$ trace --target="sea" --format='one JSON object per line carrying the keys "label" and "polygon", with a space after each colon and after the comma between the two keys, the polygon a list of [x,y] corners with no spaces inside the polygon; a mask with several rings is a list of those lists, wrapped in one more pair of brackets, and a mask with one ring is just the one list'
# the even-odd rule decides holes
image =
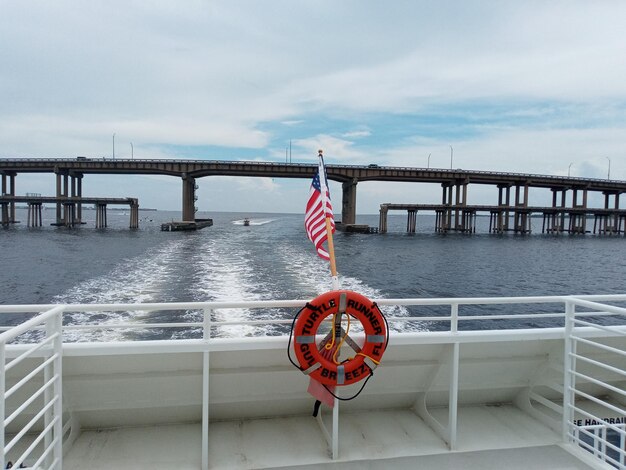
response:
{"label": "sea", "polygon": [[[318,257],[303,228],[303,214],[200,212],[196,216],[213,219],[213,226],[190,232],[161,232],[161,223],[180,219],[180,211],[140,211],[140,229],[129,229],[129,211],[108,210],[108,228],[95,229],[95,211],[83,209],[83,225],[76,228],[52,227],[55,211],[51,207],[44,212],[43,227],[26,227],[26,209],[17,209],[18,224],[0,230],[0,304],[101,303],[131,303],[311,299],[332,288],[328,263]],[[489,217],[477,218],[477,233],[434,233],[435,215],[418,215],[416,234],[406,234],[406,214],[389,214],[387,234],[335,233],[334,240],[340,288],[353,290],[373,299],[523,296],[598,294],[624,294],[626,274],[625,236],[541,234],[542,219],[532,219],[532,234],[488,234]],[[153,322],[199,320],[199,312],[182,311],[157,313],[109,312],[68,316],[66,323],[127,320]],[[420,316],[445,315],[450,307],[387,307],[385,314],[413,317],[417,319],[391,328],[398,330],[446,330],[449,325],[418,320]],[[461,306],[460,314],[549,313],[550,307],[542,304],[510,307],[494,306],[479,311],[475,306]],[[142,333],[140,338],[197,337],[197,330],[152,330]],[[498,327],[530,327],[557,326],[559,320],[527,320],[496,322]],[[234,328],[221,330],[221,335],[285,334],[285,328],[265,328],[255,332]],[[276,313],[242,310],[228,312],[238,319],[257,318]],[[357,216],[357,223],[378,227],[378,214]],[[15,324],[24,316],[9,313],[0,315],[3,325]],[[492,328],[488,321],[465,322],[466,328]],[[295,314],[293,309],[283,309],[278,315],[287,319]],[[250,220],[250,226],[243,225],[244,217]],[[609,321],[625,322],[623,318]]]}

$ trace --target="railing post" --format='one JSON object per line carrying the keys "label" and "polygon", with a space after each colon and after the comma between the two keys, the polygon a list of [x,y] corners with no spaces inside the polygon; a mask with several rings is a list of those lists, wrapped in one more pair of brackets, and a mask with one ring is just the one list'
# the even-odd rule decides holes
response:
{"label": "railing post", "polygon": [[[49,363],[44,369],[44,383],[47,383],[54,376],[55,370],[55,363]],[[45,323],[45,333],[47,338],[53,335],[55,330],[55,318],[49,318]],[[47,409],[44,415],[44,428],[47,428],[54,418],[55,412],[54,407]],[[48,405],[54,397],[54,384],[52,390],[48,386],[44,392],[44,406]],[[48,449],[53,440],[54,429],[44,435],[44,449]],[[45,460],[45,464],[46,468],[50,468],[55,456],[54,453],[49,453]],[[54,354],[55,344],[50,345],[51,350],[50,357]]]}
{"label": "railing post", "polygon": [[[620,434],[619,443],[620,449],[626,449],[626,435],[622,434]],[[619,464],[623,466],[624,464],[624,459],[626,459],[626,452],[620,452],[619,457]],[[623,425],[619,427],[624,431],[626,431],[626,426]]]}
{"label": "railing post", "polygon": [[206,340],[210,340],[211,336],[211,318],[212,312],[213,312],[211,308],[204,308],[203,311],[203,339]]}
{"label": "railing post", "polygon": [[5,359],[5,342],[0,342],[0,364],[1,368],[0,375],[0,468],[5,469],[5,455],[4,451],[5,445],[5,430],[4,426],[5,416],[5,386],[6,382]]}
{"label": "railing post", "polygon": [[452,333],[457,333],[458,331],[458,313],[459,305],[456,303],[452,303],[451,306],[451,320],[450,329]]}
{"label": "railing post", "polygon": [[203,352],[202,397],[202,470],[208,470],[209,466],[208,444],[209,434],[209,372],[210,360],[208,347],[211,337],[211,321],[212,309],[208,308],[203,308],[203,337],[205,350]]}
{"label": "railing post", "polygon": [[453,342],[452,353],[450,357],[450,379],[449,402],[448,424],[449,442],[448,442],[450,450],[455,450],[457,446],[457,426],[458,404],[459,374],[460,346],[459,342]]}
{"label": "railing post", "polygon": [[63,467],[63,417],[62,376],[63,340],[63,330],[62,326],[63,314],[62,310],[54,316],[55,324],[54,332],[58,334],[54,342],[54,349],[53,353],[57,355],[56,359],[53,361],[54,365],[54,373],[58,376],[54,383],[54,393],[56,400],[54,406],[54,415],[58,418],[54,426],[54,436],[56,440],[54,448],[54,455],[57,463],[55,467],[61,470]]}
{"label": "railing post", "polygon": [[334,403],[332,415],[332,443],[331,447],[332,459],[334,460],[338,459],[339,455],[339,407],[340,401],[336,398],[334,398]]}
{"label": "railing post", "polygon": [[562,438],[564,443],[572,441],[568,434],[568,430],[573,420],[574,393],[573,390],[574,385],[573,372],[574,362],[573,358],[574,346],[572,336],[574,324],[575,310],[575,304],[570,300],[565,300],[565,327],[563,369],[564,369],[563,396]]}

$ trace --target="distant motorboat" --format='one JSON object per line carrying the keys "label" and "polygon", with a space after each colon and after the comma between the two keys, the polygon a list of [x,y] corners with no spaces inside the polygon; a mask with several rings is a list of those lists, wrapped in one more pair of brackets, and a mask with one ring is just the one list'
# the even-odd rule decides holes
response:
{"label": "distant motorboat", "polygon": [[250,220],[247,218],[245,218],[243,222],[244,227],[245,226],[249,226],[250,224]]}

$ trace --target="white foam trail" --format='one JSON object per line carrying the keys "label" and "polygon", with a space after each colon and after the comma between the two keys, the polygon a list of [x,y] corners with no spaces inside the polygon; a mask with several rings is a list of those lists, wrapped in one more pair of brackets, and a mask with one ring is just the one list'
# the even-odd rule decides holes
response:
{"label": "white foam trail", "polygon": [[[179,257],[179,252],[187,240],[176,240],[167,243],[158,249],[120,263],[109,274],[86,280],[57,296],[52,300],[56,303],[139,303],[160,302],[164,300],[161,296],[165,285],[171,277],[171,272],[177,267],[175,262]],[[121,318],[126,321],[138,318],[147,313],[143,311],[125,312],[75,313],[71,315],[71,322],[79,324],[89,323],[97,315],[99,324],[117,323]],[[122,332],[114,330],[95,332],[82,331],[67,334],[67,340],[72,341],[81,341],[97,339],[102,340],[113,340],[120,339]]]}
{"label": "white foam trail", "polygon": [[[313,252],[309,253],[297,250],[294,246],[286,245],[279,250],[287,270],[291,272],[302,291],[309,295],[313,298],[332,289],[329,267],[327,262],[321,259]],[[341,289],[351,290],[359,293],[370,299],[381,297],[381,291],[364,283],[359,279],[349,276],[338,275]],[[381,306],[381,311],[387,316],[410,316],[405,306]],[[427,330],[425,326],[415,321],[410,330]],[[407,331],[403,324],[390,326],[394,331]]]}
{"label": "white foam trail", "polygon": [[[279,299],[285,295],[285,290],[280,290],[272,280],[278,278],[267,274],[274,272],[286,272],[292,283],[287,289],[302,298],[312,298],[331,289],[331,282],[327,263],[317,257],[314,252],[308,252],[286,243],[274,247],[276,255],[275,264],[268,272],[259,272],[251,260],[252,254],[243,241],[237,237],[203,238],[194,237],[168,241],[157,248],[141,255],[121,262],[109,274],[86,280],[53,299],[57,303],[133,303],[170,301],[163,296],[172,289],[172,283],[184,272],[190,279],[187,298],[191,301],[250,301]],[[70,316],[70,322],[76,324],[93,323],[95,318],[102,325],[124,321],[140,321],[151,314],[144,311],[122,312],[75,313]],[[267,312],[242,308],[216,310],[213,317],[224,321],[268,318]],[[127,331],[114,330],[91,332],[81,330],[67,335],[68,341],[111,340],[121,340]],[[274,328],[245,325],[219,327],[218,336],[238,337],[267,334]],[[365,284],[359,279],[348,276],[340,276],[341,287],[358,292],[369,298],[381,297],[380,291]],[[385,314],[395,316],[408,316],[408,310],[403,307],[382,307]],[[181,321],[202,321],[202,311],[183,312]],[[172,331],[171,338],[197,336],[198,332],[190,330]],[[272,309],[269,315],[280,317],[284,312]],[[284,280],[277,284],[283,285]]]}
{"label": "white foam trail", "polygon": [[[264,225],[275,221],[278,219],[248,219],[248,222],[250,226],[255,226]],[[232,221],[233,226],[234,225],[244,225],[244,219],[240,219],[242,220],[238,220]]]}
{"label": "white foam trail", "polygon": [[[252,255],[244,245],[232,239],[222,239],[218,241],[209,240],[202,249],[195,253],[194,264],[198,269],[195,278],[193,297],[197,301],[251,301],[276,299],[276,294],[275,290],[261,278],[261,273],[256,272],[251,265],[250,260]],[[215,318],[222,321],[242,321],[251,319],[255,314],[253,310],[241,308],[239,309],[218,309],[214,311]],[[238,337],[258,334],[264,329],[248,325],[235,325],[219,327],[219,335]]]}

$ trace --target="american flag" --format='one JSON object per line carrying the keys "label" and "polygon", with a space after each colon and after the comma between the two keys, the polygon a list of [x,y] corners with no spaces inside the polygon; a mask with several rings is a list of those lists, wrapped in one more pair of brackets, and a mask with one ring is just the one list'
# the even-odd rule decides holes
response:
{"label": "american flag", "polygon": [[[335,225],[330,195],[326,182],[323,160],[320,157],[320,163],[318,172],[313,179],[311,186],[309,199],[306,207],[305,222],[305,226],[308,238],[313,242],[320,257],[326,260],[330,259],[328,251],[323,247],[323,243],[327,240],[326,221],[326,217],[330,217],[331,229],[333,234],[335,231]],[[325,197],[323,197],[320,175],[324,178],[324,183]],[[326,210],[324,210],[324,201],[325,205]]]}

